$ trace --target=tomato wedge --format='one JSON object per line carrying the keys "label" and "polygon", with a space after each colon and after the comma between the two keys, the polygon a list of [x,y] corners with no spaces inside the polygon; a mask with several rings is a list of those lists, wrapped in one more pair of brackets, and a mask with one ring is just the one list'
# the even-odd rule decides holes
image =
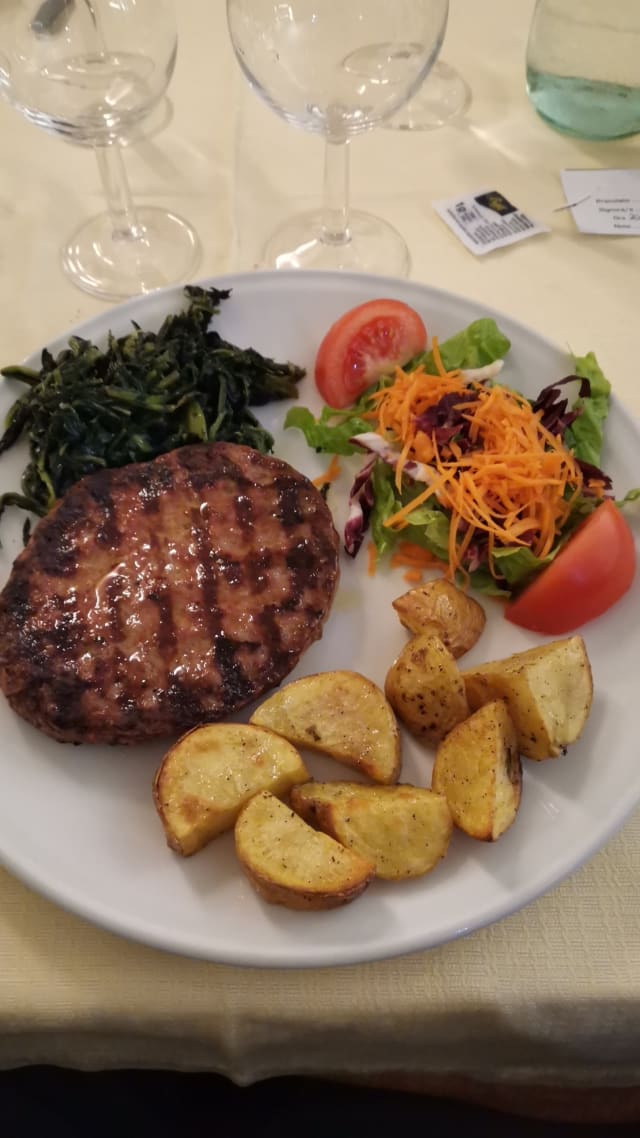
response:
{"label": "tomato wedge", "polygon": [[407,362],[427,347],[427,331],[419,314],[405,303],[392,299],[376,299],[357,306],[347,312],[333,324],[320,344],[315,363],[315,381],[323,400],[331,407],[339,409],[349,406],[382,375]]}
{"label": "tomato wedge", "polygon": [[634,577],[636,558],[634,538],[628,523],[614,504],[607,499],[578,528],[550,565],[505,609],[506,618],[514,624],[543,634],[558,635],[572,631],[603,613],[619,600],[630,587]]}

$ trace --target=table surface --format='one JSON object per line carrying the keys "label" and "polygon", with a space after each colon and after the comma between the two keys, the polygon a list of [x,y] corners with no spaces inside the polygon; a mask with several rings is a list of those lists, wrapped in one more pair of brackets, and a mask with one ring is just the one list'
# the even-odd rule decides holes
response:
{"label": "table surface", "polygon": [[[637,1083],[640,1076],[640,906],[640,815],[636,814],[595,858],[549,894],[498,924],[428,953],[358,967],[305,971],[244,970],[171,956],[113,936],[59,909],[0,870],[0,1066],[52,1062],[84,1067],[151,1066],[217,1070],[242,1083],[278,1073],[415,1071],[568,1085]],[[569,167],[635,167],[640,163],[640,137],[608,145],[573,141],[550,130],[536,117],[525,95],[523,65],[531,0],[455,0],[442,56],[468,77],[474,100],[465,118],[440,130],[412,134],[379,130],[352,144],[353,201],[394,221],[410,241],[414,278],[486,302],[578,351],[592,346],[629,410],[640,413],[640,386],[634,366],[640,278],[640,239],[581,236],[564,204],[559,170]],[[222,3],[188,0],[179,5],[180,55],[170,92],[174,118],[163,132],[126,152],[135,196],[174,208],[193,222],[203,242],[202,277],[255,266],[263,238],[281,217],[318,199],[322,165],[322,143],[280,122],[245,86],[228,44]],[[0,299],[3,362],[19,360],[73,324],[107,307],[71,287],[57,265],[60,238],[103,203],[93,155],[38,132],[4,104],[0,109],[3,157],[0,179]],[[478,259],[465,250],[434,212],[431,202],[461,192],[495,187],[551,229],[549,233]]]}

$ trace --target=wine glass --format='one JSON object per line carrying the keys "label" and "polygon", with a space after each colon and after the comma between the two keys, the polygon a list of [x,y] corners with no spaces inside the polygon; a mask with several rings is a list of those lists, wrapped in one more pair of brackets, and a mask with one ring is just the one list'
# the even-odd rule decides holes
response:
{"label": "wine glass", "polygon": [[472,92],[466,81],[458,71],[444,60],[438,60],[417,93],[401,110],[384,124],[388,129],[408,130],[432,130],[437,129],[462,116],[470,106],[472,98]]}
{"label": "wine glass", "polygon": [[439,58],[420,88],[408,103],[404,105],[398,113],[384,123],[386,128],[402,130],[435,130],[462,116],[470,106],[472,95],[471,89],[461,74],[450,64]]}
{"label": "wine glass", "polygon": [[107,299],[126,298],[190,278],[201,255],[198,238],[189,223],[168,209],[134,205],[124,166],[122,144],[138,138],[160,110],[176,63],[177,37],[174,8],[170,0],[16,0],[0,17],[0,94],[30,122],[69,141],[94,148],[109,210],[83,223],[62,248],[62,266],[72,281],[85,291]]}
{"label": "wine glass", "polygon": [[143,121],[136,125],[129,131],[119,135],[119,144],[124,147],[135,147],[140,143],[147,142],[166,129],[172,121],[174,113],[173,102],[165,95]]}
{"label": "wine glass", "polygon": [[349,139],[378,125],[397,111],[419,87],[437,57],[444,36],[448,14],[448,0],[350,0],[347,4],[332,0],[227,0],[227,17],[233,47],[242,70],[257,94],[289,123],[325,137],[324,192],[322,208],[289,219],[272,235],[263,252],[263,263],[278,268],[348,269],[407,276],[411,261],[406,243],[395,228],[379,217],[349,208]]}

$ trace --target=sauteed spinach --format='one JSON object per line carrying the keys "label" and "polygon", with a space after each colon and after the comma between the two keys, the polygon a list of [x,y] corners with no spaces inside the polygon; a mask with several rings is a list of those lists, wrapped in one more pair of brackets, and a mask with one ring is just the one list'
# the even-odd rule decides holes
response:
{"label": "sauteed spinach", "polygon": [[278,363],[251,349],[241,349],[225,341],[209,324],[232,290],[187,286],[184,291],[188,302],[184,311],[167,316],[158,332],[145,331],[134,322],[130,332],[119,338],[110,333],[105,350],[78,336],[54,357],[47,348],[42,353],[40,371],[18,366],[4,367],[0,375],[26,384],[27,389],[11,406],[0,442],[0,455],[22,438],[29,440],[29,460],[21,478],[21,491],[0,494],[0,517],[6,507],[14,504],[42,517],[74,482],[95,469],[148,460],[188,443],[219,440],[241,443],[266,453],[274,448],[272,436],[260,424],[250,407],[296,396],[304,370],[290,363]]}

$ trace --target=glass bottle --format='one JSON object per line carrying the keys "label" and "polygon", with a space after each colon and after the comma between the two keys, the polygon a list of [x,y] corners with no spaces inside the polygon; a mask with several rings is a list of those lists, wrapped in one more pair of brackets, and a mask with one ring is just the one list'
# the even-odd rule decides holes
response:
{"label": "glass bottle", "polygon": [[537,0],[529,35],[526,58],[527,91],[532,104],[543,119],[558,130],[585,139],[604,140],[624,137],[640,132],[640,0]]}

